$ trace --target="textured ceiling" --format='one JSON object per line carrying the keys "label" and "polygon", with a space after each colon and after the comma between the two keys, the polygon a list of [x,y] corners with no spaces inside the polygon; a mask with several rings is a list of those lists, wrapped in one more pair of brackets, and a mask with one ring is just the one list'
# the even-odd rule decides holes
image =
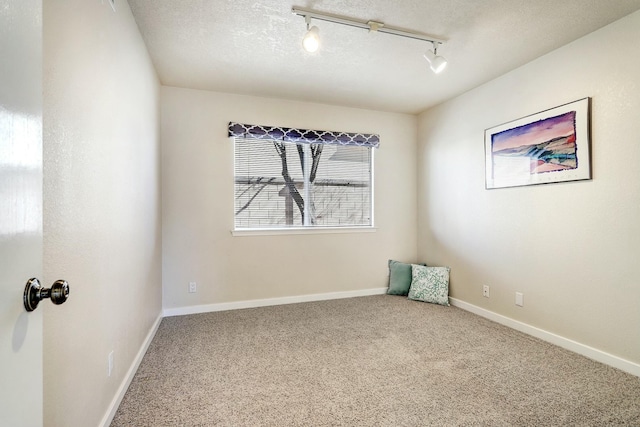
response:
{"label": "textured ceiling", "polygon": [[[399,1],[379,0],[295,0],[291,3],[280,0],[128,0],[163,85],[317,102],[399,112],[417,113],[486,82],[639,9],[640,0],[403,0]],[[313,21],[320,29],[322,48],[315,54],[306,53],[301,46],[301,39],[306,31],[304,19],[291,13],[292,5],[358,19],[381,21],[388,25],[423,32],[448,41],[438,52],[449,60],[449,66],[442,74],[433,75],[422,55],[432,44],[424,42],[320,21]]]}

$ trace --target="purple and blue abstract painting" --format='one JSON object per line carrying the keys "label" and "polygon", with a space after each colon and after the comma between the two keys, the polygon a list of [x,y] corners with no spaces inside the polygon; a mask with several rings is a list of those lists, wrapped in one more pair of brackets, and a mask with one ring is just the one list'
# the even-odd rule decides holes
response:
{"label": "purple and blue abstract painting", "polygon": [[491,136],[491,152],[493,167],[493,177],[521,176],[525,174],[533,175],[574,169],[578,168],[578,163],[576,139],[576,111],[570,111],[566,113],[502,131]]}

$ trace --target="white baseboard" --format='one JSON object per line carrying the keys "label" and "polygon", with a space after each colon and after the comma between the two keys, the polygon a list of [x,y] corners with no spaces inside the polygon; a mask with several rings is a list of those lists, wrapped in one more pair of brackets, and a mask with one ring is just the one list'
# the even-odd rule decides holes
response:
{"label": "white baseboard", "polygon": [[287,297],[251,300],[213,304],[200,305],[165,309],[163,313],[165,317],[212,312],[269,306],[308,302],[347,298],[365,296],[385,294],[388,288],[378,288],[350,291],[303,295]]}
{"label": "white baseboard", "polygon": [[144,356],[156,333],[163,317],[161,312],[158,316],[142,344],[123,380],[99,425],[101,427],[108,427],[111,423],[116,413],[119,406],[127,391]]}
{"label": "white baseboard", "polygon": [[506,326],[532,336],[592,359],[616,368],[636,376],[640,377],[640,365],[572,340],[538,328],[482,308],[454,298],[450,298],[450,304]]}

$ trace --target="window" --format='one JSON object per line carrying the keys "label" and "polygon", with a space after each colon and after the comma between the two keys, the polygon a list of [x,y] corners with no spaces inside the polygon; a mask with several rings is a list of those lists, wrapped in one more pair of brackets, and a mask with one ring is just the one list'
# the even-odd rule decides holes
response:
{"label": "window", "polygon": [[230,123],[229,134],[234,137],[235,167],[235,230],[337,227],[369,227],[373,225],[372,182],[373,148],[378,146],[378,135],[350,134],[335,132],[311,131]]}

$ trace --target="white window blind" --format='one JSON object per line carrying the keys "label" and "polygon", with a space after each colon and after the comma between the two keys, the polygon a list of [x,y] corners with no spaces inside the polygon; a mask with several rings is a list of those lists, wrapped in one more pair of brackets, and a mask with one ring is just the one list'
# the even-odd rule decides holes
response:
{"label": "white window blind", "polygon": [[372,145],[344,145],[333,143],[290,142],[266,138],[258,139],[246,135],[234,136],[235,168],[235,230],[300,228],[304,227],[351,227],[372,226],[372,161]]}

